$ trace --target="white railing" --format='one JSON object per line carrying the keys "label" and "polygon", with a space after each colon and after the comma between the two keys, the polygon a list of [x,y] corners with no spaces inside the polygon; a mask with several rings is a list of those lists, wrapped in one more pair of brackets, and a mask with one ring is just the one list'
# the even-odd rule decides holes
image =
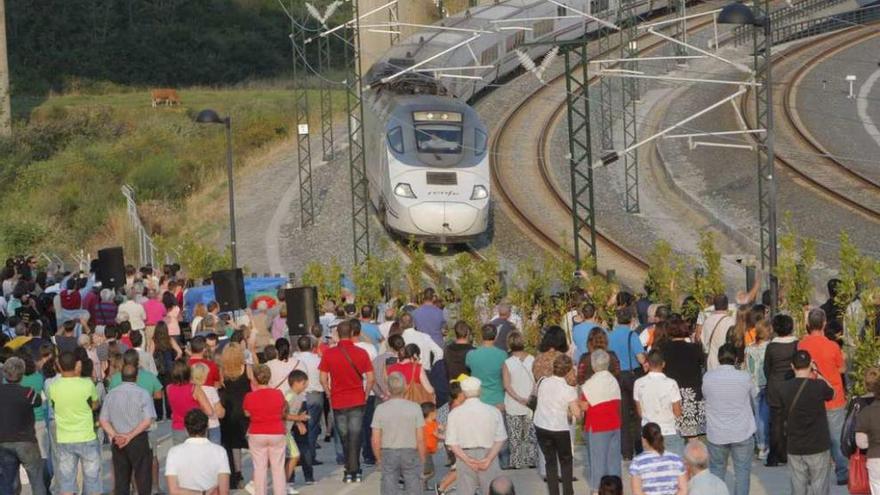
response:
{"label": "white railing", "polygon": [[127,211],[129,220],[129,224],[136,238],[138,253],[139,266],[144,266],[148,264],[156,266],[156,247],[149,233],[143,224],[139,215],[135,198],[135,191],[127,184],[122,186],[121,190],[127,201]]}

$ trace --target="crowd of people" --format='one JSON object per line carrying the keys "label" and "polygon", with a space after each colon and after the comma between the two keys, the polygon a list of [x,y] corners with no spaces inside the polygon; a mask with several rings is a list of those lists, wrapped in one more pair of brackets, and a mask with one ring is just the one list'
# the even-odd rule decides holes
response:
{"label": "crowd of people", "polygon": [[[847,353],[840,331],[843,312],[833,301],[809,311],[802,332],[788,314],[771,315],[766,293],[757,303],[758,287],[737,294],[733,304],[722,293],[692,319],[621,290],[610,301],[594,301],[586,290],[569,293],[570,310],[555,321],[543,321],[533,350],[523,314],[505,302],[483,309],[479,329],[450,317],[452,311],[435,291],[426,288],[417,302],[391,301],[378,308],[356,302],[353,290],[323,304],[321,318],[304,336],[287,332],[282,290],[277,308],[261,304],[237,315],[221,314],[217,302],[196,305],[189,317],[182,310],[186,285],[175,266],[154,274],[152,267],[128,268],[124,289],[103,288],[92,274],[38,272],[34,257],[10,261],[0,275],[3,381],[0,385],[0,493],[18,493],[25,478],[33,494],[103,493],[102,452],[111,451],[113,493],[225,493],[238,488],[262,495],[298,494],[295,484],[314,484],[321,439],[332,446],[345,483],[362,483],[366,466],[381,472],[381,493],[515,493],[508,470],[534,470],[552,495],[573,495],[575,449],[583,449],[586,482],[594,495],[622,495],[625,466],[634,495],[729,494],[725,479],[732,465],[734,495],[748,495],[752,467],[758,460],[771,467],[787,466],[793,494],[828,494],[832,485],[850,482],[849,456],[867,454],[867,462],[854,463],[851,469],[866,469],[873,493],[880,493],[880,403],[873,404],[873,391],[880,386],[880,369],[870,367],[863,378],[848,376]],[[160,469],[158,424],[169,425],[172,445]],[[851,397],[853,378],[863,380],[869,394]],[[613,318],[600,319],[600,307],[614,306]],[[245,450],[252,466],[250,480],[244,476]]]}

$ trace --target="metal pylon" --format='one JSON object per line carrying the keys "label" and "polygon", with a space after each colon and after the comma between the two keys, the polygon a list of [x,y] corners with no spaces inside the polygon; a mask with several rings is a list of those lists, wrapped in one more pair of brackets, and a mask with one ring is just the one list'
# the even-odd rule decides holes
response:
{"label": "metal pylon", "polygon": [[354,263],[358,264],[366,260],[370,255],[369,236],[369,202],[364,149],[365,138],[362,99],[361,61],[360,56],[359,15],[358,0],[351,0],[351,10],[352,22],[347,30],[348,36],[345,44],[346,88],[346,102],[348,119],[349,163],[352,209]]}
{"label": "metal pylon", "polygon": [[[313,198],[310,140],[309,115],[309,104],[308,89],[302,84],[301,77],[305,72],[305,30],[297,28],[293,19],[291,19],[291,33],[293,72],[294,118],[296,125],[297,156],[300,204],[301,228],[306,228],[314,225],[315,221]],[[291,0],[291,13],[293,8]]]}
{"label": "metal pylon", "polygon": [[[669,0],[669,6],[668,10],[679,18],[679,21],[673,24],[673,33],[670,35],[680,41],[687,42],[687,37],[686,21],[684,18],[686,15],[686,0]],[[687,51],[685,46],[678,44],[674,44],[673,48],[675,56],[687,56]],[[678,62],[680,63],[684,63],[684,59]]]}
{"label": "metal pylon", "polygon": [[[628,148],[637,142],[638,133],[637,124],[636,103],[639,97],[636,79],[632,78],[622,78],[622,100],[623,148]],[[635,6],[636,0],[622,0],[620,20],[625,27],[621,31],[621,58],[638,58],[638,47],[636,46],[638,35],[635,13]],[[639,190],[638,150],[634,149],[623,155],[625,176],[625,208],[628,213],[636,213],[640,212]],[[637,71],[637,62],[623,62],[622,67],[625,70]]]}
{"label": "metal pylon", "polygon": [[565,67],[566,103],[569,139],[569,159],[571,179],[572,213],[575,261],[578,267],[582,266],[583,256],[592,257],[593,266],[596,267],[596,238],[590,121],[588,65],[588,41],[583,39],[563,47],[563,52]]}
{"label": "metal pylon", "polygon": [[[600,139],[602,151],[614,150],[614,135],[613,131],[614,123],[614,111],[612,85],[612,78],[599,76],[599,105],[600,127]],[[599,36],[597,40],[599,57],[604,58],[610,58],[611,42],[612,32],[606,29]]]}
{"label": "metal pylon", "polygon": [[388,8],[388,14],[390,23],[392,24],[389,30],[390,42],[390,46],[393,46],[399,43],[400,39],[400,27],[395,24],[400,20],[399,11],[399,2],[396,2]]}
{"label": "metal pylon", "polygon": [[333,108],[332,107],[332,87],[330,81],[327,79],[331,65],[330,62],[330,36],[322,36],[318,40],[319,68],[321,75],[319,94],[321,129],[321,141],[324,161],[332,160],[334,156]]}
{"label": "metal pylon", "polygon": [[[772,130],[773,126],[772,89],[770,68],[772,53],[772,41],[762,26],[752,26],[752,33],[755,50],[753,55],[756,72],[755,77],[756,86],[754,87],[755,101],[755,129],[767,129],[768,133],[759,133],[755,135],[760,144],[756,153],[758,180],[761,258],[762,268],[771,271],[776,265],[776,248],[775,243],[776,221],[775,202],[776,186],[774,172],[774,158]],[[756,0],[753,7],[756,18],[763,19],[769,11],[769,0]],[[771,292],[775,292],[775,274],[771,273]]]}

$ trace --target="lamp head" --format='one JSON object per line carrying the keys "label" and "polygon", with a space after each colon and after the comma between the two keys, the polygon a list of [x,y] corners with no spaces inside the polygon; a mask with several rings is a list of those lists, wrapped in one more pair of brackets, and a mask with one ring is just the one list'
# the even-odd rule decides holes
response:
{"label": "lamp head", "polygon": [[755,16],[751,8],[741,3],[733,3],[724,7],[718,15],[717,22],[721,24],[750,25],[761,25],[761,23]]}
{"label": "lamp head", "polygon": [[207,109],[200,111],[195,120],[198,123],[218,123],[220,124],[225,123],[225,119],[221,118],[214,110],[210,109]]}

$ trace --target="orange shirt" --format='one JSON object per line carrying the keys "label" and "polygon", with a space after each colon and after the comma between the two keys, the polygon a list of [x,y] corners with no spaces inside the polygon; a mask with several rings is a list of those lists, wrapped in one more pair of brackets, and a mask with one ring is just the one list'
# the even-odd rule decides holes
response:
{"label": "orange shirt", "polygon": [[438,426],[436,420],[431,420],[429,421],[425,421],[424,430],[426,449],[429,454],[433,454],[437,452],[438,444],[438,439],[436,435],[437,427]]}
{"label": "orange shirt", "polygon": [[819,371],[831,385],[835,393],[834,397],[825,403],[827,410],[842,408],[846,405],[846,400],[840,368],[844,366],[844,357],[840,346],[835,342],[822,335],[808,335],[802,338],[798,348],[809,352]]}

